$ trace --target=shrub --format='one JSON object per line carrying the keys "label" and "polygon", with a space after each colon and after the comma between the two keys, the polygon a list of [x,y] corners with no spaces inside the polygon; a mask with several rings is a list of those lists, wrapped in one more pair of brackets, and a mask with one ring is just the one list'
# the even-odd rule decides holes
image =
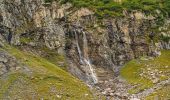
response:
{"label": "shrub", "polygon": [[161,35],[161,37],[160,37],[162,41],[167,42],[169,42],[170,41],[170,37],[168,36]]}

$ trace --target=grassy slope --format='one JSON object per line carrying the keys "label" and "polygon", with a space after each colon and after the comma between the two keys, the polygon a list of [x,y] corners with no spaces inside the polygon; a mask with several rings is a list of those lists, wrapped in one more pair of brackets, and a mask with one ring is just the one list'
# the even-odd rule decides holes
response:
{"label": "grassy slope", "polygon": [[[148,78],[150,77],[148,73],[152,71],[157,70],[162,71],[162,76],[159,77],[160,81],[162,80],[166,80],[166,79],[170,78],[169,76],[170,70],[170,52],[169,50],[165,51],[166,50],[162,51],[162,55],[152,60],[133,60],[126,64],[125,67],[122,68],[121,72],[121,76],[127,80],[130,84],[135,85],[137,85],[135,84],[140,85],[136,87],[128,91],[131,93],[136,93],[141,91],[145,89],[153,86],[154,84],[151,79]],[[165,94],[166,88],[161,89],[163,90],[156,91],[158,92],[154,94],[157,95],[162,91],[164,91],[165,92],[161,92]],[[146,72],[145,75],[145,77],[143,77],[140,75],[142,71],[142,70]],[[166,95],[169,96],[170,96],[170,95],[167,90]],[[152,70],[147,70],[148,68]],[[170,88],[169,86],[166,87]]]}
{"label": "grassy slope", "polygon": [[53,100],[51,99],[58,99],[56,98],[63,100],[67,99],[72,100],[93,100],[94,98],[92,94],[88,88],[81,82],[77,79],[73,77],[69,74],[55,65],[40,57],[24,52],[12,47],[8,46],[4,49],[6,50],[11,54],[14,56],[24,64],[28,65],[28,67],[31,71],[31,75],[30,73],[20,72],[10,73],[7,78],[4,79],[0,78],[0,99],[1,97],[3,98],[9,96],[13,98],[19,98],[27,100],[32,99],[39,99],[41,98]]}

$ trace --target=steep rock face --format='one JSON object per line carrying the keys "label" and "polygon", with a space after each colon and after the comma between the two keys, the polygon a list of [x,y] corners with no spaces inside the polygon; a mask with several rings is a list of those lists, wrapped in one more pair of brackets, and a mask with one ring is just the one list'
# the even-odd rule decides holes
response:
{"label": "steep rock face", "polygon": [[[157,43],[153,40],[154,34],[158,34],[151,30],[150,31],[151,27],[155,27],[155,22],[154,17],[150,16],[147,16],[139,12],[136,12],[125,15],[128,17],[123,18],[107,19],[99,20],[92,14],[94,13],[86,13],[86,15],[82,15],[78,12],[82,11],[89,12],[91,11],[87,11],[80,9],[81,10],[76,12],[72,15],[77,16],[74,21],[71,15],[71,17],[67,20],[72,24],[67,27],[68,31],[66,31],[66,35],[67,39],[66,50],[68,56],[71,60],[71,65],[73,66],[69,68],[74,68],[73,74],[74,73],[75,73],[79,76],[81,76],[77,71],[79,72],[84,68],[78,67],[82,65],[81,61],[81,57],[78,55],[80,54],[78,49],[79,47],[83,55],[84,54],[88,54],[89,56],[90,61],[94,68],[100,81],[100,75],[102,80],[104,75],[106,80],[111,74],[112,78],[114,75],[113,73],[117,74],[117,71],[118,73],[120,67],[130,60],[142,56],[146,55],[153,56],[159,55],[159,47],[154,43]],[[88,51],[83,49],[86,48],[83,44],[84,44],[84,35],[82,34],[86,34],[88,46]],[[81,46],[77,47],[77,41],[79,41],[79,45]],[[79,66],[77,67],[75,69],[75,66]],[[85,72],[81,71],[83,72],[81,73],[87,73]]]}
{"label": "steep rock face", "polygon": [[60,54],[66,54],[69,65],[69,71],[74,75],[78,77],[88,83],[98,83],[98,80],[102,79],[113,78],[114,74],[118,74],[120,66],[124,65],[128,61],[134,58],[137,58],[144,55],[148,55],[155,56],[159,53],[159,49],[158,45],[155,45],[154,36],[156,33],[150,28],[155,27],[155,18],[151,16],[147,16],[140,12],[135,11],[131,13],[123,12],[126,17],[122,18],[99,19],[95,17],[93,12],[85,8],[78,9],[74,8],[71,4],[64,4],[62,5],[57,2],[49,3],[45,3],[41,0],[1,0],[0,11],[0,37],[1,41],[10,43],[14,45],[27,46],[42,48],[47,48],[52,50],[56,50]]}
{"label": "steep rock face", "polygon": [[[45,46],[49,48],[50,49],[57,49],[61,51],[62,53],[62,50],[61,50],[64,46],[64,33],[63,29],[54,19],[58,17],[56,14],[57,14],[53,8],[57,8],[56,5],[58,4],[55,4],[51,6],[48,7],[48,5],[43,5],[43,1],[39,0],[26,0],[28,1],[22,0],[14,0],[10,1],[6,0],[2,0],[4,1],[1,1],[1,10],[0,8],[1,16],[1,29],[4,30],[4,27],[8,29],[8,34],[0,34],[4,36],[2,37],[7,37],[6,40],[12,44],[16,45],[20,45],[25,44],[32,46],[41,46],[41,47]],[[0,32],[3,33],[7,33],[5,32]]]}

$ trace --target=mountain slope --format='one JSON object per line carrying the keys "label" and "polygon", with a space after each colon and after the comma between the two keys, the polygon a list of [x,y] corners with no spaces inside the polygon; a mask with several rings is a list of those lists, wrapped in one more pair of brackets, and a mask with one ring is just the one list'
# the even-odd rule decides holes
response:
{"label": "mountain slope", "polygon": [[[13,47],[7,45],[6,47],[0,50],[1,54],[6,54],[4,52],[8,51],[12,56],[16,57],[16,59],[12,62],[10,62],[9,66],[10,68],[8,72],[1,75],[0,80],[0,92],[1,90],[0,97],[2,99],[20,99],[25,100],[36,99],[59,99],[63,100],[67,99],[72,100],[94,100],[95,98],[90,90],[83,83],[55,65],[49,62],[45,59],[27,52],[20,51],[20,50]],[[17,67],[12,69],[13,65],[13,63],[15,63],[15,60],[18,62]],[[3,56],[4,55],[1,55],[0,59],[3,59]],[[4,58],[8,60],[8,56],[7,58]]]}
{"label": "mountain slope", "polygon": [[[69,75],[67,72],[70,73],[92,87],[97,89],[110,100],[112,98],[117,100],[130,98],[132,94],[140,95],[140,93],[146,92],[154,87],[156,87],[166,81],[169,70],[164,74],[159,74],[169,60],[169,54],[166,50],[170,49],[170,25],[169,12],[170,4],[169,0],[0,0],[0,48],[2,49],[0,63],[0,73],[1,81],[0,86],[2,90],[1,96],[5,98],[11,96],[8,98],[22,98],[28,94],[29,99],[33,98],[37,99],[41,98],[56,99],[94,99],[96,94],[91,92],[83,83]],[[120,73],[124,78],[123,80],[120,75]],[[161,75],[161,79],[157,77]],[[161,56],[161,49],[163,52]],[[64,69],[65,71],[61,70],[60,68]],[[121,73],[120,70],[123,66]],[[24,91],[22,93],[18,91]]]}

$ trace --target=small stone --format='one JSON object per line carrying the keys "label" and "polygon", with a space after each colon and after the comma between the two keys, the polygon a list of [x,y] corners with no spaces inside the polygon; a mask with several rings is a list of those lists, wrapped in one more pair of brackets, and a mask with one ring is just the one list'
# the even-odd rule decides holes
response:
{"label": "small stone", "polygon": [[85,94],[85,96],[88,96],[90,94]]}
{"label": "small stone", "polygon": [[114,93],[110,93],[110,96],[114,96]]}
{"label": "small stone", "polygon": [[162,72],[163,71],[159,71],[160,75]]}
{"label": "small stone", "polygon": [[141,100],[137,98],[136,98],[132,98],[129,100]]}
{"label": "small stone", "polygon": [[113,90],[108,91],[111,93],[112,93],[116,92]]}
{"label": "small stone", "polygon": [[108,92],[104,91],[102,93],[103,95],[107,95],[105,94]]}
{"label": "small stone", "polygon": [[148,71],[152,70],[150,69],[152,68],[147,68]]}
{"label": "small stone", "polygon": [[165,66],[165,68],[168,68],[168,66]]}
{"label": "small stone", "polygon": [[154,84],[158,82],[160,80],[157,78],[152,81]]}
{"label": "small stone", "polygon": [[105,83],[108,83],[108,81],[105,81]]}
{"label": "small stone", "polygon": [[105,89],[105,91],[110,91],[111,89],[112,88],[109,88]]}
{"label": "small stone", "polygon": [[61,96],[59,95],[55,95],[58,97],[56,98],[61,98]]}
{"label": "small stone", "polygon": [[158,72],[160,70],[156,69],[155,68],[155,72]]}
{"label": "small stone", "polygon": [[120,96],[121,92],[120,94],[119,92],[114,95],[119,96]]}
{"label": "small stone", "polygon": [[16,67],[16,70],[20,70],[21,68],[20,67]]}
{"label": "small stone", "polygon": [[31,80],[35,79],[32,75]]}
{"label": "small stone", "polygon": [[165,75],[161,75],[161,77],[165,77]]}
{"label": "small stone", "polygon": [[99,81],[99,83],[104,83],[104,81]]}
{"label": "small stone", "polygon": [[0,57],[0,62],[2,62],[6,63],[8,60],[6,58],[2,57]]}
{"label": "small stone", "polygon": [[140,75],[142,78],[143,74],[144,73],[142,73],[138,75]]}
{"label": "small stone", "polygon": [[52,83],[49,83],[49,85],[52,85]]}

